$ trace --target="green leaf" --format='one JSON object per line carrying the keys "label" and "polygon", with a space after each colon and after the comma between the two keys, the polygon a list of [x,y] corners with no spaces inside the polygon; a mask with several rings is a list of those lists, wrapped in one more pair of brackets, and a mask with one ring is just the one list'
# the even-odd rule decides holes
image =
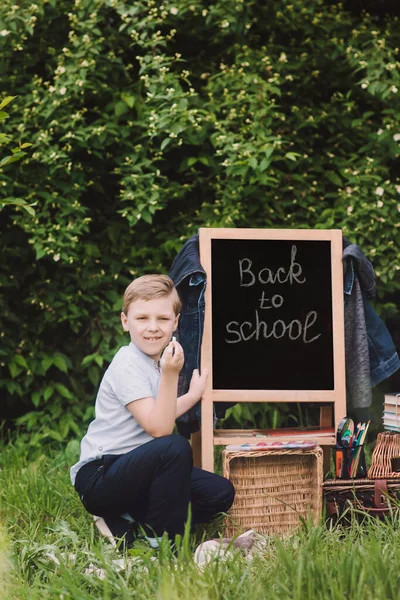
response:
{"label": "green leaf", "polygon": [[66,373],[68,370],[68,366],[66,361],[64,357],[60,355],[55,355],[53,358],[53,364],[61,371]]}
{"label": "green leaf", "polygon": [[121,97],[124,102],[129,108],[133,108],[135,104],[136,99],[135,96],[130,95],[123,93],[122,92]]}
{"label": "green leaf", "polygon": [[55,430],[47,430],[47,436],[55,440],[56,441],[60,442],[64,441],[63,438],[59,432]]}
{"label": "green leaf", "polygon": [[171,132],[177,135],[181,133],[185,129],[183,125],[182,124],[178,122],[179,123],[173,123],[170,128]]}
{"label": "green leaf", "polygon": [[30,205],[24,200],[20,198],[14,198],[10,197],[12,198],[8,198],[2,199],[0,201],[0,207],[3,207],[7,205],[12,205],[19,206],[29,213],[31,216],[35,216],[35,212],[32,206],[36,206],[36,202]]}
{"label": "green leaf", "polygon": [[166,138],[161,142],[160,149],[163,150],[164,150],[169,143],[171,142],[171,138]]}
{"label": "green leaf", "polygon": [[0,111],[0,120],[5,120],[3,119],[9,118],[9,114],[8,113],[4,111]]}
{"label": "green leaf", "polygon": [[2,109],[15,99],[18,96],[6,96],[0,103],[0,110]]}
{"label": "green leaf", "polygon": [[53,386],[52,385],[48,385],[45,389],[43,393],[43,397],[46,402],[50,399],[54,392],[55,391]]}
{"label": "green leaf", "polygon": [[36,391],[36,392],[33,393],[31,397],[32,404],[33,404],[37,409],[40,403],[40,397],[41,399],[40,393]]}
{"label": "green leaf", "polygon": [[254,157],[249,160],[249,164],[253,169],[257,169],[256,168],[258,164],[258,162],[256,158]]}
{"label": "green leaf", "polygon": [[14,357],[14,361],[19,365],[27,370],[28,369],[28,365],[24,357],[20,354],[15,354]]}
{"label": "green leaf", "polygon": [[327,171],[325,174],[325,176],[330,182],[339,187],[342,185],[342,182],[338,174],[332,171]]}
{"label": "green leaf", "polygon": [[128,111],[128,109],[127,105],[123,102],[117,102],[114,107],[114,110],[116,117],[119,117],[124,114]]}
{"label": "green leaf", "polygon": [[284,157],[290,160],[295,162],[300,155],[299,153],[291,152],[287,152]]}
{"label": "green leaf", "polygon": [[86,366],[91,364],[94,360],[94,354],[90,354],[90,355],[85,356],[81,362],[81,366],[85,367]]}
{"label": "green leaf", "polygon": [[149,211],[145,210],[144,209],[141,216],[144,221],[150,224],[152,223],[152,216]]}
{"label": "green leaf", "polygon": [[1,199],[0,202],[4,205],[16,205],[21,206],[27,203],[26,202],[26,201],[21,198],[9,197],[7,198]]}
{"label": "green leaf", "polygon": [[18,376],[21,372],[22,370],[20,366],[19,366],[14,362],[10,362],[8,365],[10,372],[11,376],[13,379]]}
{"label": "green leaf", "polygon": [[26,154],[27,153],[18,151],[17,153],[12,156],[7,156],[3,158],[0,162],[0,167],[2,167],[12,163],[15,162],[19,161],[22,157],[26,155]]}
{"label": "green leaf", "polygon": [[274,148],[273,146],[269,146],[265,149],[264,154],[266,159],[270,158],[274,150]]}
{"label": "green leaf", "polygon": [[36,215],[35,211],[30,205],[26,204],[22,205],[23,210],[25,210],[30,216],[34,217]]}
{"label": "green leaf", "polygon": [[[100,341],[101,337],[101,333],[100,329],[92,329],[90,339],[91,337],[91,343],[93,347],[97,346],[97,345]],[[118,296],[118,301],[120,304],[120,300]]]}
{"label": "green leaf", "polygon": [[95,362],[100,366],[98,367],[102,367],[104,362],[104,359],[102,355],[96,354],[94,358]]}
{"label": "green leaf", "polygon": [[58,393],[63,397],[67,399],[73,399],[73,395],[71,393],[63,384],[59,383],[55,383],[55,387]]}
{"label": "green leaf", "polygon": [[262,172],[266,170],[270,164],[270,160],[269,160],[265,158],[260,162],[259,169],[259,171]]}
{"label": "green leaf", "polygon": [[42,359],[41,364],[41,365],[44,372],[45,374],[47,371],[53,363],[53,358],[51,357],[46,357]]}
{"label": "green leaf", "polygon": [[36,256],[36,260],[40,260],[46,254],[43,248],[37,249],[35,247]]}
{"label": "green leaf", "polygon": [[98,367],[95,367],[93,366],[89,368],[88,372],[88,376],[91,383],[95,386],[97,386],[99,382],[100,377],[100,373]]}

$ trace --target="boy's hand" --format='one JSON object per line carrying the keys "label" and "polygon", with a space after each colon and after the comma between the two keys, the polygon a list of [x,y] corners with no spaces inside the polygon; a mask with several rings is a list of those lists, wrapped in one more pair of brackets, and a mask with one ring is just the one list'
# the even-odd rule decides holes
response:
{"label": "boy's hand", "polygon": [[161,371],[165,373],[167,372],[172,373],[178,374],[182,368],[184,363],[184,354],[182,346],[176,341],[171,341],[165,349],[162,356],[160,363]]}
{"label": "boy's hand", "polygon": [[208,370],[203,368],[201,376],[199,373],[199,369],[194,369],[191,380],[188,394],[190,394],[196,401],[200,400],[204,393],[206,386],[207,379],[208,375]]}

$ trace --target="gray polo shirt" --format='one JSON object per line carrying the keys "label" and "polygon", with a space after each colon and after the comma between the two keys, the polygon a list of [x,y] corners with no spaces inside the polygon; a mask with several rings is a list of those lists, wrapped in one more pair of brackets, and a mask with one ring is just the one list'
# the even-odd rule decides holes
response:
{"label": "gray polo shirt", "polygon": [[126,406],[130,402],[147,397],[157,397],[160,379],[159,367],[155,361],[139,350],[132,342],[127,346],[122,347],[116,354],[104,375],[100,385],[95,404],[95,418],[90,424],[87,432],[81,442],[81,449],[80,460],[70,470],[71,482],[75,483],[76,474],[82,466],[93,460],[101,458],[105,454],[124,454],[153,439],[136,421]]}

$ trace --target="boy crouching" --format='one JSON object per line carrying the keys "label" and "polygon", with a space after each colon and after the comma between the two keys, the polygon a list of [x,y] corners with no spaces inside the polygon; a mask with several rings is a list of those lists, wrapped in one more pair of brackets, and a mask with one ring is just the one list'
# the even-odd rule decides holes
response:
{"label": "boy crouching", "polygon": [[130,334],[131,342],[116,353],[101,382],[95,404],[95,417],[81,443],[80,461],[71,468],[71,479],[87,511],[102,517],[114,537],[122,537],[128,546],[134,541],[131,522],[141,528],[151,546],[155,548],[165,531],[172,541],[176,534],[183,534],[190,504],[193,525],[210,521],[219,513],[228,511],[234,499],[234,488],[227,478],[193,467],[191,446],[185,438],[173,434],[175,420],[200,400],[204,392],[208,373],[205,369],[201,375],[196,369],[192,375],[189,392],[177,398],[178,375],[184,363],[184,353],[180,343],[170,340],[177,326],[181,305],[179,297],[171,279],[164,275],[146,275],[133,281],[125,291],[121,316],[122,327]]}

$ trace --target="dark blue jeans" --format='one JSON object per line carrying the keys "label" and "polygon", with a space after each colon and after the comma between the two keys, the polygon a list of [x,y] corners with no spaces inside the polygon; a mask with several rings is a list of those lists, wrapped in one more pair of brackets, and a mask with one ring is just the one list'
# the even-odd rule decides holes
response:
{"label": "dark blue jeans", "polygon": [[106,455],[100,460],[93,461],[82,467],[77,474],[75,486],[85,507],[90,513],[107,518],[113,518],[128,512],[149,536],[162,536],[165,531],[172,540],[176,534],[183,534],[189,506],[191,504],[192,525],[209,522],[220,513],[228,511],[234,500],[234,489],[230,481],[218,475],[193,467],[191,446],[185,438],[179,435],[171,435],[155,439],[123,455]]}

